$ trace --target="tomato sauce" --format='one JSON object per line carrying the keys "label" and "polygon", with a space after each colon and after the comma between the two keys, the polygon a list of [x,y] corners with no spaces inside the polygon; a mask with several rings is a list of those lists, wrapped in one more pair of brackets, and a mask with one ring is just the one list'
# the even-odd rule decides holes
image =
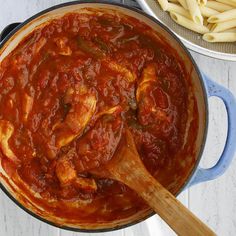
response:
{"label": "tomato sauce", "polygon": [[198,124],[196,105],[193,121],[190,126],[191,138],[188,137],[188,145],[184,145],[185,130],[188,117],[188,89],[191,85],[183,64],[177,53],[162,41],[153,30],[143,23],[130,17],[107,14],[94,14],[71,13],[54,20],[30,33],[4,60],[0,66],[0,116],[1,150],[0,157],[2,166],[11,177],[14,182],[32,201],[36,203],[48,214],[67,219],[68,222],[106,222],[126,218],[140,211],[148,208],[138,195],[123,184],[109,179],[103,179],[91,174],[90,170],[101,166],[110,160],[122,135],[122,129],[126,124],[132,132],[139,154],[148,171],[173,193],[175,194],[183,184],[190,167],[182,164],[184,155],[191,154]]}

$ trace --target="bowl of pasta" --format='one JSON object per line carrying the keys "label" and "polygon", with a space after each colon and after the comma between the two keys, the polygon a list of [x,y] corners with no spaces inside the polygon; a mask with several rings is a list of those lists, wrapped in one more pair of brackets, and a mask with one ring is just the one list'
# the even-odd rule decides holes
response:
{"label": "bowl of pasta", "polygon": [[144,11],[158,19],[180,38],[187,48],[204,55],[215,58],[226,60],[236,61],[236,0],[137,0]]}
{"label": "bowl of pasta", "polygon": [[[160,183],[176,196],[186,188],[198,183],[214,179],[223,174],[231,162],[235,152],[236,128],[235,120],[236,114],[236,102],[234,96],[226,89],[211,80],[200,71],[186,48],[178,38],[157,20],[143,12],[120,4],[112,4],[108,2],[86,2],[75,1],[52,7],[39,13],[22,23],[12,24],[0,35],[0,188],[20,207],[40,220],[61,228],[76,231],[96,232],[116,230],[142,221],[154,213],[132,189],[118,181],[98,176],[92,171],[105,166],[113,157],[120,139],[124,138],[121,130],[127,126],[132,134],[139,153],[146,168]],[[212,168],[206,169],[199,167],[208,128],[208,99],[212,95],[222,99],[226,106],[229,124],[226,144],[219,160]]]}

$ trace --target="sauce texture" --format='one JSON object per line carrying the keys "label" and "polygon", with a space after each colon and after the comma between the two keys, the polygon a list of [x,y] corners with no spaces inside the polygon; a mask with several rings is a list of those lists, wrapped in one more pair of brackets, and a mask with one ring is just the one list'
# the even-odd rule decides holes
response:
{"label": "sauce texture", "polygon": [[132,132],[139,154],[148,171],[173,193],[177,192],[182,186],[191,164],[183,164],[184,155],[191,155],[198,124],[197,109],[190,125],[191,137],[187,137],[187,144],[185,144],[185,131],[188,118],[189,92],[190,82],[183,64],[175,51],[168,46],[153,30],[143,23],[133,18],[116,14],[99,14],[95,12],[91,14],[81,13],[71,13],[54,20],[30,33],[3,61],[0,66],[0,156],[1,164],[12,180],[30,200],[41,207],[41,215],[47,214],[66,219],[69,222],[108,222],[129,217],[148,208],[139,196],[123,184],[112,180],[98,178],[90,173],[91,169],[96,168],[109,161],[122,134],[122,126],[127,125]]}

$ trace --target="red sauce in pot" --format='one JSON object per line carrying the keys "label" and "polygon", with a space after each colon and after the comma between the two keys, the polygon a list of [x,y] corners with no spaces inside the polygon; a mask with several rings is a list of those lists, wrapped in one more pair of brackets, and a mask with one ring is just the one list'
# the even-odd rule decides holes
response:
{"label": "red sauce in pot", "polygon": [[194,102],[194,116],[190,128],[191,137],[187,137],[188,146],[183,144],[188,116],[188,99],[190,84],[188,76],[178,55],[145,24],[130,17],[107,14],[94,14],[68,14],[35,30],[29,35],[5,58],[0,67],[0,104],[1,162],[3,167],[24,194],[43,209],[39,214],[49,214],[65,219],[69,222],[107,222],[128,217],[147,208],[143,201],[131,190],[123,184],[109,179],[101,179],[90,174],[90,170],[98,167],[110,160],[121,137],[122,126],[128,125],[134,137],[138,151],[148,171],[173,193],[177,192],[184,181],[194,160],[183,165],[183,157],[192,154],[198,125],[197,110]]}

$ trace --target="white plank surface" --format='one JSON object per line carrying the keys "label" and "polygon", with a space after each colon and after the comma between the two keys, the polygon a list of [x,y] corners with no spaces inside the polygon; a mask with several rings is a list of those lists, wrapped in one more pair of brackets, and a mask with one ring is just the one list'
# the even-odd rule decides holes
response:
{"label": "white plank surface", "polygon": [[[225,174],[221,177],[219,179],[196,186],[189,190],[189,206],[191,210],[210,226],[214,229],[217,234],[225,236],[236,235],[236,159],[234,159],[232,164]],[[223,107],[222,102],[217,99],[213,98],[210,101],[210,117],[208,138],[206,147],[204,153],[202,163],[203,167],[211,167],[217,160],[223,148],[223,145],[225,141],[227,126],[224,105]],[[206,73],[211,76],[211,78],[228,88],[236,95],[236,63],[230,62],[225,62],[208,58],[192,53],[200,68]]]}
{"label": "white plank surface", "polygon": [[[195,186],[181,194],[178,198],[214,230],[220,236],[236,235],[236,158],[226,174],[217,180]],[[0,192],[0,236],[85,236],[94,234],[76,233],[58,229],[41,222],[33,218],[18,207],[2,192]],[[224,144],[227,126],[224,105],[217,99],[210,99],[210,122],[209,133],[206,146],[202,160],[201,165],[205,167],[210,167],[215,163],[221,152]],[[22,21],[40,11],[49,7],[67,1],[59,0],[0,0],[0,31],[9,23]],[[214,80],[228,88],[236,95],[236,63],[220,61],[202,56],[196,53],[192,53],[193,56],[201,70],[212,77]],[[157,216],[153,216],[144,222],[128,228],[110,233],[95,234],[96,236],[152,236],[156,235],[161,236],[168,236],[175,235],[167,225]]]}

